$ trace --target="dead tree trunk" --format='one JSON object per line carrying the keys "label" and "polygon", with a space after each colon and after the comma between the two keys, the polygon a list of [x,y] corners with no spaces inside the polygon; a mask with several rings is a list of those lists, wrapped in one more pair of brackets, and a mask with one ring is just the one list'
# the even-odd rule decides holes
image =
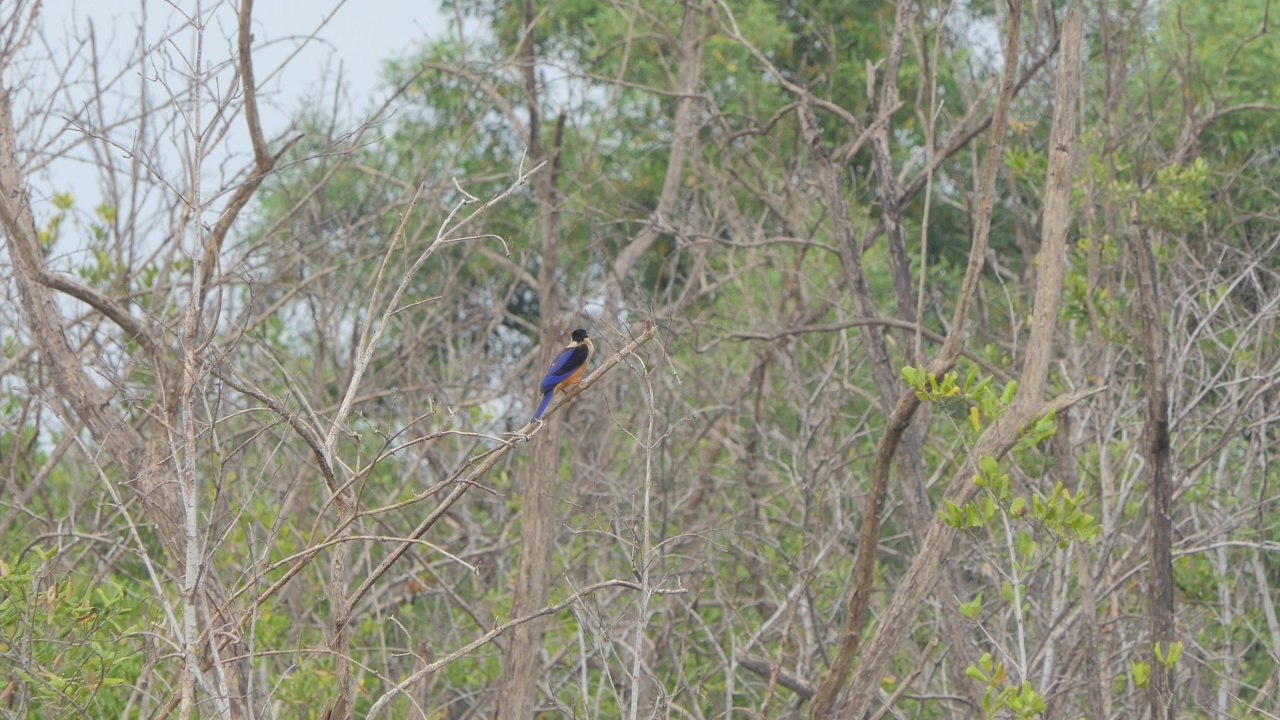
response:
{"label": "dead tree trunk", "polygon": [[1153,720],[1173,719],[1173,671],[1161,659],[1167,657],[1174,638],[1173,572],[1171,555],[1172,537],[1172,489],[1170,453],[1168,385],[1165,355],[1165,342],[1156,264],[1148,235],[1134,203],[1130,210],[1136,236],[1131,246],[1138,285],[1145,367],[1144,390],[1146,397],[1146,415],[1143,433],[1143,448],[1149,477],[1149,555],[1148,572],[1150,637],[1147,650],[1150,654],[1151,674],[1148,690]]}

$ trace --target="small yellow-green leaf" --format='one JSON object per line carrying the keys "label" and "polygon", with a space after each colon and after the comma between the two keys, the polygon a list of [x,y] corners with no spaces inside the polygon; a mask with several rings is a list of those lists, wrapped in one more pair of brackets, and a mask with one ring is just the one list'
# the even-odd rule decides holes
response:
{"label": "small yellow-green leaf", "polygon": [[1011,380],[1006,383],[1006,384],[1003,390],[1001,398],[1001,403],[1007,405],[1012,401],[1017,389],[1017,381]]}
{"label": "small yellow-green leaf", "polygon": [[1001,595],[1002,599],[1008,602],[1014,601],[1015,597],[1013,586],[1006,580],[1002,582],[1001,589]]}
{"label": "small yellow-green leaf", "polygon": [[1030,536],[1026,531],[1019,530],[1015,540],[1015,546],[1018,552],[1025,558],[1029,558],[1033,557],[1037,549],[1038,545]]}
{"label": "small yellow-green leaf", "polygon": [[1142,689],[1146,689],[1150,676],[1150,666],[1147,662],[1130,661],[1130,670],[1136,685]]}
{"label": "small yellow-green leaf", "polygon": [[979,592],[977,596],[972,600],[968,602],[963,602],[959,604],[959,610],[962,615],[968,619],[972,619],[980,613],[982,600],[982,592]]}
{"label": "small yellow-green leaf", "polygon": [[1021,516],[1026,515],[1026,500],[1022,497],[1017,497],[1012,500],[1010,507],[1010,513],[1014,515]]}

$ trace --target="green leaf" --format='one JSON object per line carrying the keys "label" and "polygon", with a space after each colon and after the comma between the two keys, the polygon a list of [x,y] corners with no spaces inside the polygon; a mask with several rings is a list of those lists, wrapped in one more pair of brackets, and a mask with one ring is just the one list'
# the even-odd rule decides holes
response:
{"label": "green leaf", "polygon": [[998,471],[998,464],[995,459],[986,455],[984,455],[979,458],[979,469],[982,474],[988,476],[995,475]]}
{"label": "green leaf", "polygon": [[1032,495],[1032,517],[1043,520],[1048,508],[1038,495]]}
{"label": "green leaf", "polygon": [[1015,497],[1010,504],[1009,513],[1018,516],[1026,515],[1026,500],[1022,497]]}
{"label": "green leaf", "polygon": [[980,613],[982,601],[982,592],[979,592],[975,598],[968,602],[961,602],[959,605],[959,610],[962,615],[968,619],[973,619]]}
{"label": "green leaf", "polygon": [[1029,559],[1035,555],[1038,545],[1030,536],[1026,531],[1019,530],[1015,539],[1015,546],[1019,554],[1025,558]]}
{"label": "green leaf", "polygon": [[1008,405],[1013,399],[1017,389],[1017,381],[1011,380],[1006,383],[1001,396],[1001,404]]}
{"label": "green leaf", "polygon": [[920,371],[915,368],[910,366],[902,367],[901,374],[908,385],[914,388],[918,388],[920,384],[918,380]]}
{"label": "green leaf", "polygon": [[981,498],[980,503],[980,508],[984,521],[989,522],[995,515],[997,508],[995,501],[989,495]]}
{"label": "green leaf", "polygon": [[1142,689],[1146,689],[1149,681],[1151,668],[1147,662],[1130,661],[1130,671],[1136,685]]}
{"label": "green leaf", "polygon": [[963,512],[952,500],[944,499],[943,506],[939,511],[940,518],[949,526],[953,528],[960,529],[964,521]]}

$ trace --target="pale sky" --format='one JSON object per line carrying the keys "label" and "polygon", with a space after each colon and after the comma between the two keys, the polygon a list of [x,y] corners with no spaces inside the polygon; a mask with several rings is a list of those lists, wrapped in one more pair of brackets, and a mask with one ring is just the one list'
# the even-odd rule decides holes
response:
{"label": "pale sky", "polygon": [[[370,106],[380,85],[380,69],[384,60],[405,54],[427,38],[441,37],[448,29],[437,0],[256,0],[253,9],[256,71],[260,83],[292,53],[299,52],[280,73],[270,80],[264,89],[279,110],[293,112],[300,100],[315,93],[323,76],[334,76],[340,66],[356,110]],[[45,32],[53,43],[93,22],[100,46],[113,46],[122,51],[132,44],[145,6],[148,34],[158,40],[163,29],[179,26],[183,21],[178,9],[190,14],[196,8],[196,0],[45,0],[41,13]],[[205,12],[221,7],[214,35],[230,35],[235,29],[224,21],[232,18],[239,1],[202,0]],[[213,47],[211,55],[225,49]]]}
{"label": "pale sky", "polygon": [[[338,102],[345,119],[363,118],[388,95],[379,75],[384,61],[406,55],[429,38],[438,38],[450,31],[436,0],[256,0],[253,7],[254,61],[263,126],[269,141],[280,136],[303,105],[318,104],[326,110],[334,106],[334,84],[340,73],[344,92]],[[37,108],[59,82],[58,69],[69,64],[84,68],[91,25],[104,78],[122,70],[125,58],[136,51],[140,24],[150,51],[149,94],[162,100],[167,90],[154,76],[194,55],[193,36],[182,15],[195,13],[196,0],[44,0],[38,24],[43,36],[27,47],[25,59],[7,73],[5,83],[27,93],[26,120],[41,114],[41,128],[24,127],[22,96],[15,103],[15,117],[28,144],[36,139],[55,155],[60,132],[63,140],[79,131],[66,127],[67,108],[82,106],[90,95],[86,82],[73,83],[55,103],[54,113],[40,113]],[[98,204],[100,175],[84,160],[58,159],[31,179],[37,219],[52,212],[51,192],[71,191],[80,212]],[[204,49],[205,67],[234,61],[237,0],[199,0],[204,15],[211,18]],[[118,105],[126,109],[135,104],[140,77],[135,66],[118,85]],[[224,139],[225,151],[243,160],[251,154],[247,134],[237,125],[236,132]],[[236,173],[245,163],[213,157],[208,177]],[[122,146],[130,145],[126,127],[115,140]],[[176,166],[165,164],[165,173],[181,172]],[[181,148],[173,146],[172,157],[183,157]],[[181,74],[170,72],[170,83]],[[169,39],[166,32],[182,31]]]}

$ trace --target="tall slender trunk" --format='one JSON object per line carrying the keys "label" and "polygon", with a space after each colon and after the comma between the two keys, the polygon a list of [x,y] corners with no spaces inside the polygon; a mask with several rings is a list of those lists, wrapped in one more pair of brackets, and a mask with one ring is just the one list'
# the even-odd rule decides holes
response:
{"label": "tall slender trunk", "polygon": [[1148,649],[1152,671],[1148,690],[1153,720],[1173,719],[1173,672],[1156,655],[1156,645],[1166,658],[1175,636],[1172,559],[1172,489],[1169,428],[1168,383],[1165,356],[1165,339],[1159,291],[1158,272],[1149,236],[1139,217],[1136,202],[1130,209],[1136,237],[1131,245],[1139,292],[1139,314],[1141,319],[1145,366],[1144,391],[1147,406],[1143,434],[1143,449],[1148,470],[1149,510],[1149,538],[1148,586],[1150,635]]}
{"label": "tall slender trunk", "polygon": [[[560,461],[561,418],[553,414],[534,441],[523,486],[519,564],[513,594],[512,617],[522,617],[543,608],[549,596],[555,532],[555,507],[553,498]],[[557,208],[557,163],[553,162],[551,171],[538,174],[534,179],[542,246],[538,280],[542,325],[539,370],[548,366],[564,339],[566,327],[558,319],[560,313],[559,266],[560,241]],[[530,717],[536,704],[541,648],[548,618],[542,617],[515,627],[507,641],[496,715],[497,720],[523,720]],[[524,0],[524,35],[519,55],[522,59],[529,121],[529,156],[535,165],[549,159],[541,138],[541,108],[539,103],[534,25],[536,14],[533,0]],[[563,131],[564,118],[561,114],[551,154],[558,153]]]}

